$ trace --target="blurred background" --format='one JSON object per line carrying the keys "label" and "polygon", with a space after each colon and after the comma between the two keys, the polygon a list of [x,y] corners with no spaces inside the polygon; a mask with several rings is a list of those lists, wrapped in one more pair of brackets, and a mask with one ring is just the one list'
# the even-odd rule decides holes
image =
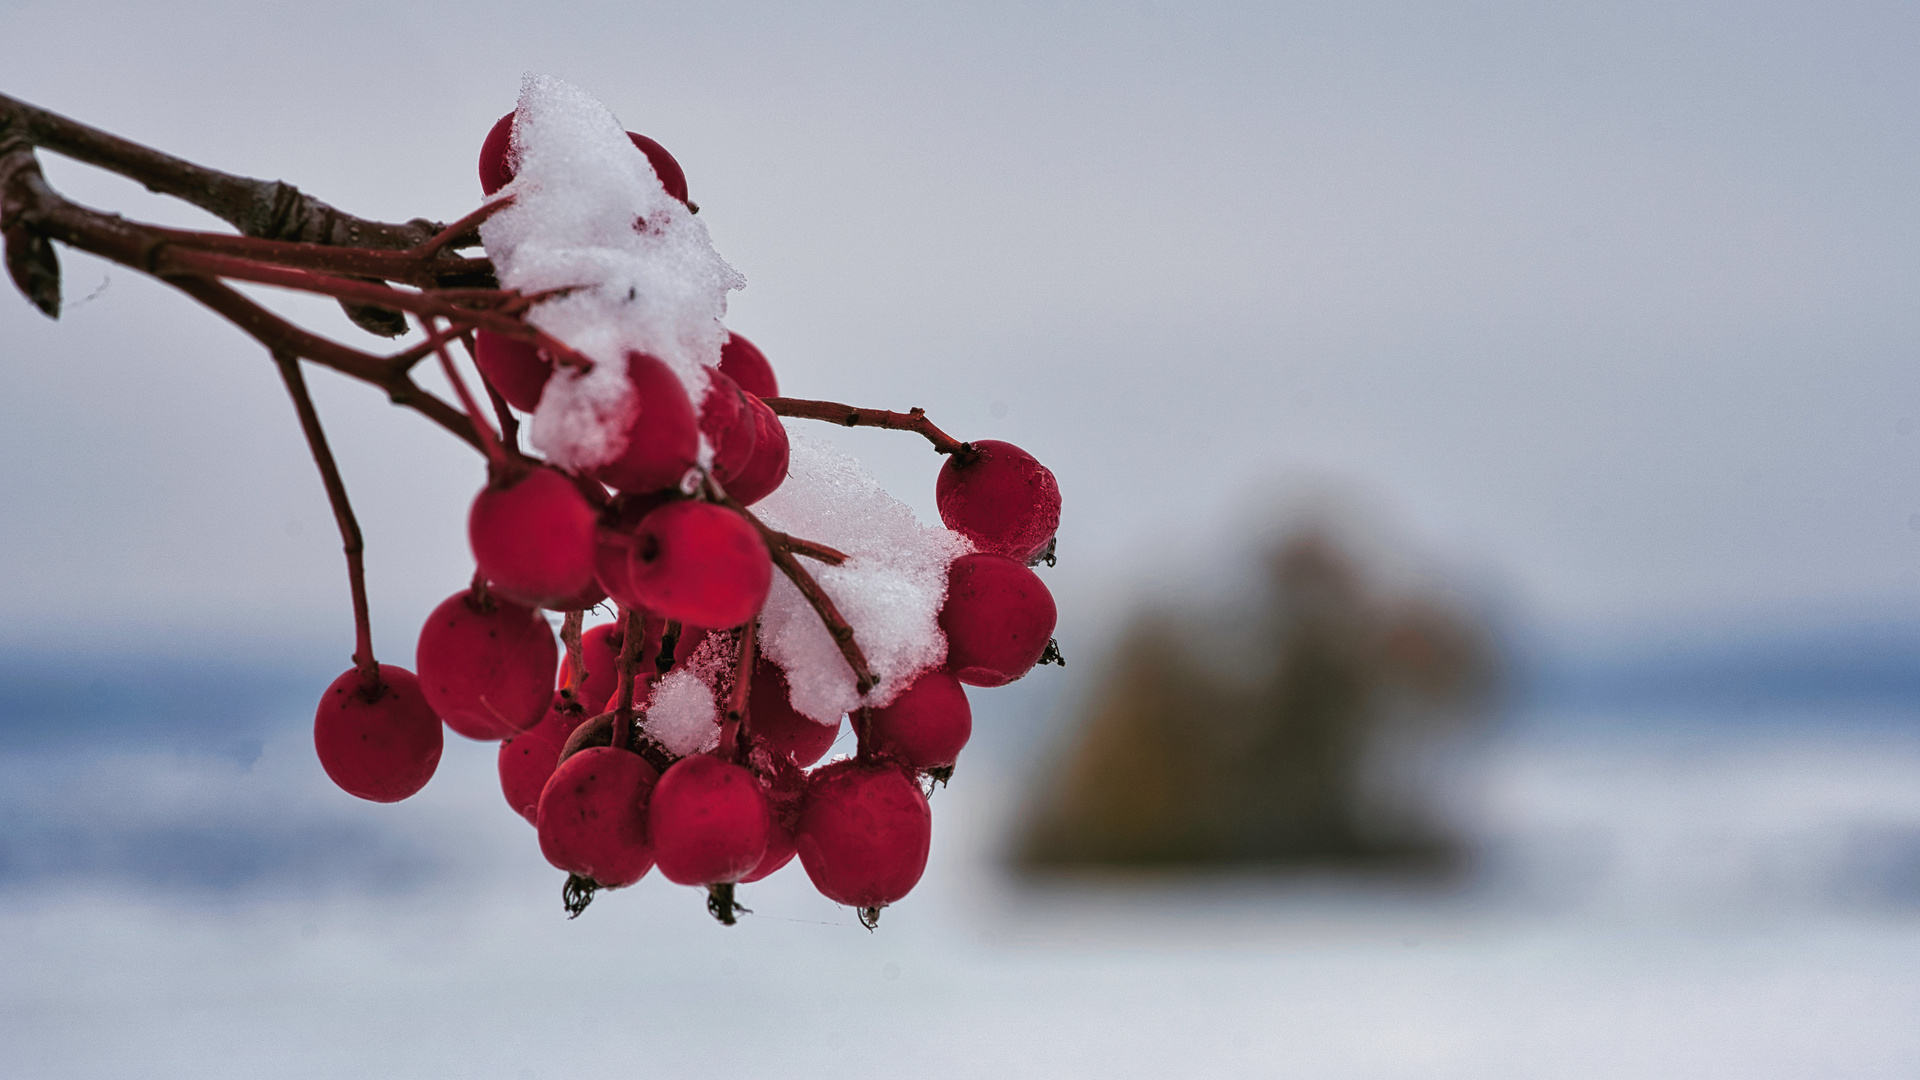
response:
{"label": "blurred background", "polygon": [[[310,750],[311,706],[353,647],[343,564],[324,496],[272,366],[240,333],[157,283],[65,251],[67,312],[51,324],[9,290],[0,306],[0,1075],[564,1077],[609,1067],[673,1076],[1225,1076],[1894,1077],[1920,1068],[1920,492],[1920,12],[1901,4],[1668,3],[847,5],[6,3],[1,91],[216,168],[289,181],[364,217],[452,219],[476,206],[478,142],[531,70],[575,81],[679,157],[719,250],[748,277],[728,322],[768,352],[789,394],[929,411],[951,433],[1015,441],[1055,469],[1066,500],[1053,588],[1068,665],[973,697],[977,734],[936,811],[929,875],[870,935],[789,869],[742,893],[754,916],[721,929],[694,893],[651,878],[565,922],[554,872],[496,790],[492,746],[452,741],[434,784],[406,804],[361,804],[330,786]],[[314,391],[368,538],[376,649],[405,664],[424,614],[466,581],[465,507],[484,477],[477,457],[367,389],[315,371]],[[930,521],[936,457],[906,435],[828,431]],[[212,219],[47,154],[48,177],[72,198],[148,220],[208,228]],[[272,298],[311,325],[355,334],[329,304]]]}

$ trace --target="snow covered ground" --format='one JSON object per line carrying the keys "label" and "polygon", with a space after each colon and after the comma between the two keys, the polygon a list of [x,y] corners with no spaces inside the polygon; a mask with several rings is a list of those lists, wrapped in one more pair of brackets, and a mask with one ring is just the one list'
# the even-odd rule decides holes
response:
{"label": "snow covered ground", "polygon": [[921,888],[870,933],[809,890],[797,865],[744,893],[755,914],[731,930],[712,923],[695,893],[652,878],[566,922],[557,878],[494,790],[489,749],[459,742],[423,796],[388,808],[352,802],[325,785],[298,724],[267,735],[252,761],[136,744],[120,753],[76,754],[69,742],[0,753],[0,1077],[536,1077],[869,1077],[1899,1077],[1920,1065],[1920,725],[1853,716],[1842,726],[1787,716],[1745,726],[1533,717],[1495,738],[1465,766],[1479,781],[1458,808],[1481,843],[1473,868],[1451,883],[1250,876],[1019,884],[997,859],[1021,778],[989,753],[935,798],[935,862]]}

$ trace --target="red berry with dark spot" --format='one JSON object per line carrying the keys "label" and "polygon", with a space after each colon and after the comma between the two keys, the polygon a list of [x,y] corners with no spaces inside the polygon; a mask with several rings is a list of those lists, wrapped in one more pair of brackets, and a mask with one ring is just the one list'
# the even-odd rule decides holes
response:
{"label": "red berry with dark spot", "polygon": [[948,639],[947,667],[964,683],[979,686],[999,686],[1021,677],[1036,664],[1044,653],[1055,626],[1057,613],[1053,598],[1038,577],[1025,566],[1001,555],[978,553],[961,556],[949,566],[947,598],[938,620]]}
{"label": "red berry with dark spot", "polygon": [[840,725],[820,723],[796,711],[790,703],[790,691],[784,674],[778,666],[763,657],[756,663],[748,701],[748,729],[755,745],[801,768],[812,765],[825,755],[838,737]]}
{"label": "red berry with dark spot", "polygon": [[725,485],[726,492],[743,505],[751,505],[777,489],[788,474],[790,445],[786,429],[773,410],[756,396],[749,394],[747,400],[756,424],[756,439],[753,455],[730,484]]}
{"label": "red berry with dark spot", "polygon": [[825,765],[811,774],[796,834],[797,854],[814,886],[832,901],[860,908],[878,908],[899,900],[913,888],[924,871],[930,847],[931,817],[927,802],[911,773],[891,762],[851,759]]}
{"label": "red berry with dark spot", "polygon": [[747,339],[730,332],[721,352],[720,370],[729,376],[746,392],[763,398],[780,397],[776,378],[770,363],[762,352]]}
{"label": "red berry with dark spot", "polygon": [[380,664],[380,685],[369,695],[358,670],[352,668],[328,686],[316,711],[314,733],[317,754],[328,776],[350,795],[377,802],[395,802],[418,792],[434,774],[444,746],[440,721],[422,694],[416,676],[402,667]]}
{"label": "red berry with dark spot", "polygon": [[589,878],[604,887],[623,887],[639,881],[654,864],[654,854],[648,842],[648,802],[659,775],[642,757],[627,750],[610,747],[589,747],[570,756],[556,769],[540,795],[537,823],[542,854],[557,868]]}
{"label": "red berry with dark spot", "polygon": [[994,439],[969,443],[970,451],[951,455],[941,469],[936,484],[937,507],[943,523],[971,539],[979,550],[1006,556],[1026,564],[1046,548],[1059,528],[1061,501],[1058,485],[1052,472],[1019,447]]}
{"label": "red berry with dark spot", "polygon": [[953,765],[971,734],[971,711],[961,681],[944,668],[923,672],[910,686],[887,705],[870,711],[870,731],[875,750],[894,757],[912,768],[923,770]]}
{"label": "red berry with dark spot", "polygon": [[489,484],[475,499],[469,515],[469,539],[479,570],[496,593],[530,607],[562,608],[595,588],[594,570],[596,511],[570,480],[550,468],[537,468]]}
{"label": "red berry with dark spot", "polygon": [[465,589],[438,605],[423,627],[416,650],[421,690],[435,713],[454,731],[472,739],[491,740],[503,738],[533,726],[544,714],[551,695],[559,650],[547,621],[536,611],[494,595],[484,603]]}
{"label": "red berry with dark spot", "polygon": [[474,357],[476,365],[489,384],[512,406],[527,412],[536,411],[545,386],[553,372],[552,366],[532,344],[483,329],[476,332]]}
{"label": "red berry with dark spot", "polygon": [[502,742],[498,754],[497,765],[503,793],[509,805],[531,824],[537,825],[537,814],[540,797],[546,783],[556,769],[567,736],[592,713],[575,706],[570,707],[556,694],[548,712],[534,727]]}
{"label": "red berry with dark spot", "polygon": [[654,792],[649,814],[650,837],[662,875],[681,885],[699,885],[736,882],[754,870],[766,852],[770,824],[768,803],[751,771],[708,754],[696,754],[679,760],[662,776]]}
{"label": "red berry with dark spot", "polygon": [[625,447],[615,459],[594,471],[595,478],[621,492],[650,492],[677,488],[688,470],[696,465],[699,435],[695,411],[678,376],[660,359],[641,352],[627,353],[628,375],[635,401],[635,412],[624,433]]}
{"label": "red berry with dark spot", "polygon": [[703,627],[728,628],[742,624],[759,611],[770,587],[772,566],[766,547],[754,527],[738,514],[716,504],[689,501],[666,504],[649,514],[635,533],[628,580],[634,597],[649,611],[661,617]]}
{"label": "red berry with dark spot", "polygon": [[595,576],[598,583],[614,601],[627,608],[643,607],[631,591],[629,563],[633,535],[640,523],[652,510],[673,500],[678,493],[660,492],[651,494],[618,496],[600,514],[595,533]]}

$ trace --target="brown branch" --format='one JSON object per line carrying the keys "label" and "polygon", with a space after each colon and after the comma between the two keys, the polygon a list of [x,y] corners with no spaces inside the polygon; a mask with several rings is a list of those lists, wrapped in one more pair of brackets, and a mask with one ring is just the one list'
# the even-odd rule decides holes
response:
{"label": "brown branch", "polygon": [[272,240],[263,238],[146,226],[170,247],[243,258],[271,265],[366,278],[403,282],[424,287],[455,281],[465,284],[477,278],[490,281],[494,270],[490,260],[483,258],[438,257],[418,255],[418,250],[396,251],[337,247],[305,242]]}
{"label": "brown branch", "polygon": [[[7,234],[10,264],[17,235],[56,240],[141,272],[153,273],[148,261],[165,241],[153,228],[85,208],[64,199],[47,184],[30,146],[14,132],[0,130],[0,227]],[[413,383],[404,370],[396,371],[389,361],[298,328],[222,283],[202,276],[161,278],[228,319],[275,354],[286,353],[315,362],[384,389],[394,403],[412,408],[470,443],[474,441],[462,415]]]}
{"label": "brown branch", "polygon": [[342,539],[347,562],[355,623],[356,645],[353,660],[361,679],[363,692],[370,695],[380,687],[381,681],[371,642],[370,613],[366,590],[363,558],[364,542],[346,490],[310,396],[296,356],[283,352],[273,355],[295,407],[310,450],[319,469]]}
{"label": "brown branch", "polygon": [[849,427],[871,427],[916,432],[927,438],[939,454],[970,455],[971,450],[968,444],[952,438],[927,419],[924,410],[916,407],[905,413],[857,407],[831,402],[776,397],[763,400],[777,415],[826,421]]}
{"label": "brown branch", "polygon": [[241,177],[191,163],[0,93],[0,131],[14,131],[28,143],[140,182],[152,191],[184,200],[231,224],[246,236],[337,246],[391,250],[413,248],[432,242],[446,227],[421,218],[400,225],[378,222],[349,215],[283,182]]}

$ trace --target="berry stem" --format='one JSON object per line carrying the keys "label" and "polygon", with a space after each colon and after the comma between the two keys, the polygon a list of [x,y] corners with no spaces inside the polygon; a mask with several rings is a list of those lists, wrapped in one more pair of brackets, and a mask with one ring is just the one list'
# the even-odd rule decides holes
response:
{"label": "berry stem", "polygon": [[832,402],[776,397],[763,400],[777,415],[826,421],[849,427],[870,427],[917,432],[927,438],[939,454],[961,455],[963,461],[972,454],[969,444],[954,439],[932,423],[921,408],[915,407],[905,413],[856,407]]}
{"label": "berry stem", "polygon": [[361,677],[363,691],[370,695],[380,687],[381,681],[371,642],[370,613],[365,584],[362,535],[320,421],[312,402],[297,358],[288,353],[276,353],[274,357],[295,407],[310,450],[319,469],[341,536],[347,562],[355,623],[356,645],[352,660]]}
{"label": "berry stem", "polygon": [[[476,402],[458,371],[443,339],[436,350],[444,375],[453,387],[466,413],[467,419],[482,447],[496,481],[504,479],[514,472],[515,461],[504,448],[499,437],[481,416]],[[428,338],[436,337],[435,320],[429,316],[423,319],[423,326]]]}
{"label": "berry stem", "polygon": [[633,721],[633,701],[636,671],[643,647],[645,631],[641,614],[635,610],[621,607],[622,645],[617,664],[614,719],[610,745],[624,750],[627,746],[627,737]]}
{"label": "berry stem", "polygon": [[682,624],[676,620],[667,620],[664,625],[655,659],[655,678],[662,678],[669,674],[675,662],[675,655],[682,630]]}
{"label": "berry stem", "polygon": [[565,614],[560,635],[562,642],[565,647],[570,679],[567,686],[562,687],[571,701],[575,696],[575,690],[585,684],[589,673],[585,667],[582,633],[584,618],[584,611],[570,611]]}
{"label": "berry stem", "polygon": [[742,628],[733,680],[719,742],[719,753],[722,758],[744,765],[751,743],[748,728],[748,706],[749,692],[757,656],[757,618],[748,620]]}
{"label": "berry stem", "polygon": [[770,531],[794,554],[808,557],[833,566],[841,565],[848,559],[845,554],[826,545],[796,537],[789,534]]}
{"label": "berry stem", "polygon": [[[519,459],[524,456],[520,450],[517,437],[520,423],[513,413],[509,404],[483,372],[479,372],[483,386],[487,391],[496,419],[500,425],[500,438],[510,458]],[[469,333],[461,339],[471,360],[474,356],[472,337]]]}
{"label": "berry stem", "polygon": [[[513,205],[516,196],[506,195],[480,207],[455,222],[444,227],[430,239],[405,253],[414,258],[424,260],[434,258],[443,249],[449,246],[473,246],[479,243],[478,227],[497,213]],[[465,241],[459,245],[454,241]]]}
{"label": "berry stem", "polygon": [[873,753],[871,730],[872,725],[871,708],[861,707],[853,712],[850,718],[856,734],[856,757],[861,760],[869,760]]}

